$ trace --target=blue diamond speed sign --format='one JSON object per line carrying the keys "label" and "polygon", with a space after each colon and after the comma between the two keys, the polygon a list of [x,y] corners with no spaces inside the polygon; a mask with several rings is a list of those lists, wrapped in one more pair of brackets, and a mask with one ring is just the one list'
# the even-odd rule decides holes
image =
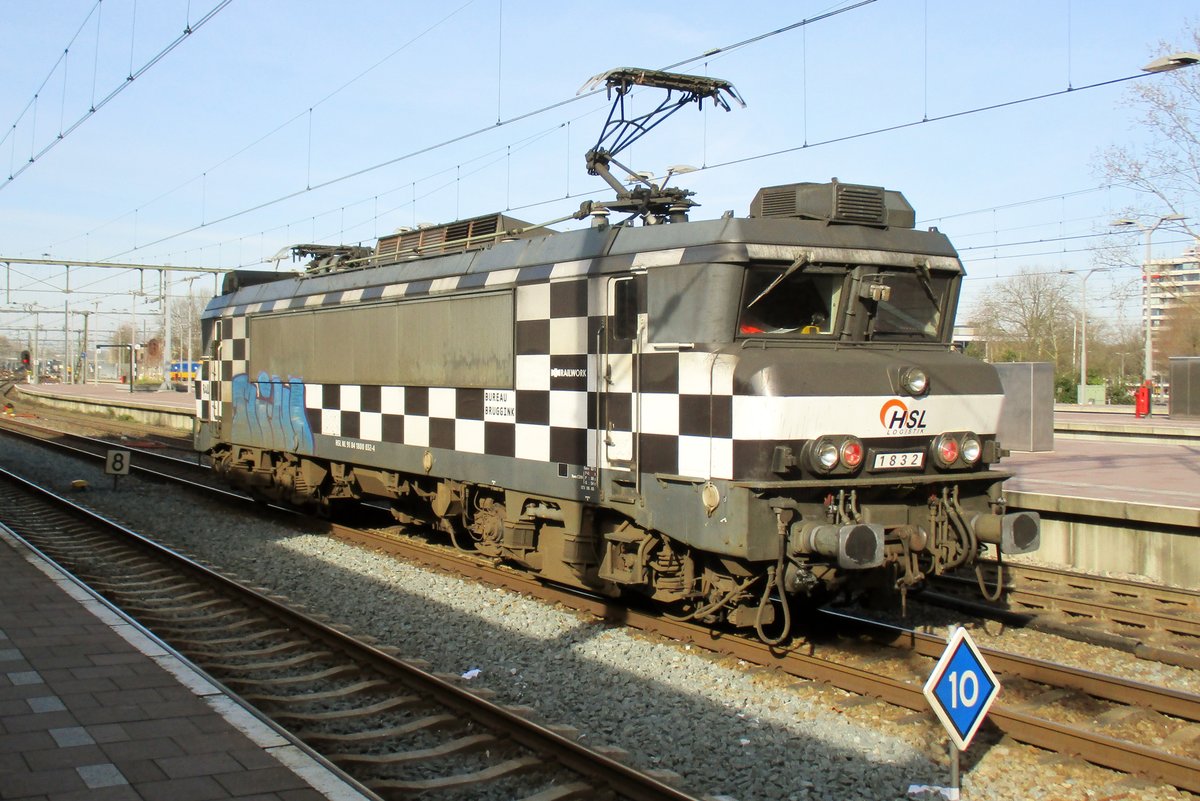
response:
{"label": "blue diamond speed sign", "polygon": [[954,631],[947,646],[924,687],[924,694],[959,750],[965,750],[980,726],[1000,689],[997,679],[985,662],[967,631],[960,627]]}

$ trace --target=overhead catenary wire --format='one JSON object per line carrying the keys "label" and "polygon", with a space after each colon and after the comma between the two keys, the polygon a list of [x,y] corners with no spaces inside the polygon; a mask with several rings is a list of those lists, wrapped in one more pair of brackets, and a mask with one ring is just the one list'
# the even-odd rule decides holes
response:
{"label": "overhead catenary wire", "polygon": [[[1085,248],[1065,249],[1003,255],[985,256],[973,256],[963,261],[979,262],[1038,257],[1043,256],[1053,256],[1062,254],[1094,252],[1095,248],[1089,247]],[[1162,243],[1167,245],[1187,243],[1194,240],[1169,240]],[[1132,268],[1141,268],[1141,261],[1131,262],[1128,266]],[[979,249],[985,250],[1000,246],[983,246]],[[997,278],[1002,278],[1007,276],[993,276]],[[967,280],[971,280],[971,276],[967,276]]]}
{"label": "overhead catenary wire", "polygon": [[[706,166],[697,171],[715,170],[804,150],[902,130],[908,128],[996,110],[1114,85],[1146,77],[1148,72],[1101,81],[1067,90],[1058,90],[938,115],[931,118],[896,124],[830,138],[816,142],[746,156]],[[574,102],[592,92],[546,106],[499,123],[482,128],[328,180],[306,188],[290,192],[247,208],[230,213],[207,224],[225,222],[272,206],[315,190],[322,189],[473,137],[502,125],[510,124]],[[197,231],[207,226],[197,225],[120,252],[106,258],[114,259]]]}
{"label": "overhead catenary wire", "polygon": [[[328,214],[333,213],[332,210],[329,212],[323,212],[316,215],[306,216],[306,221],[312,221],[314,232],[317,228],[317,221],[321,216],[323,214]],[[1001,247],[1008,247],[1015,246],[1015,244],[1003,244],[999,245],[987,245],[979,246],[978,251],[983,252],[990,248]],[[224,246],[228,249],[229,245],[236,240],[240,245],[241,239],[245,239],[247,235],[243,235],[241,238],[234,237],[234,239],[226,240]],[[156,243],[153,242],[139,244],[136,249],[140,251],[143,251]],[[351,203],[336,204],[335,209],[348,209],[355,204]],[[527,204],[524,206],[520,206],[517,208],[527,208],[539,205],[543,205],[553,201],[546,201],[537,203]],[[370,214],[369,221],[377,221],[379,218],[379,214],[378,210],[376,210]],[[222,221],[223,220],[204,220],[206,227],[210,226]],[[415,212],[416,188],[415,181],[413,185],[414,193],[414,214]],[[761,158],[768,157],[774,154],[760,154],[755,158]],[[1001,256],[997,258],[1019,258],[1023,256]],[[325,228],[328,221],[324,220],[321,220],[321,227]],[[712,52],[720,52],[731,48],[718,48],[717,51],[709,51]],[[804,147],[816,146],[823,143],[817,143],[813,145],[809,145],[806,141]],[[1078,252],[1076,251],[1053,251],[1052,254],[1064,252]],[[580,193],[577,196],[581,197],[591,193]],[[571,193],[569,191],[569,183],[568,188],[567,197],[571,197]],[[136,219],[137,210],[129,213],[134,214]],[[710,165],[713,167],[719,167],[725,165]],[[493,130],[494,126],[487,128],[487,130]],[[404,186],[408,186],[409,182],[405,182]],[[349,225],[353,226],[353,220],[349,223]],[[786,28],[781,29],[776,29],[780,31],[786,30]],[[680,65],[688,62],[678,62]],[[804,148],[794,148],[791,150],[802,149]],[[1071,91],[1080,91],[1080,89],[1075,89]],[[552,200],[559,200],[563,198],[556,198]],[[935,219],[944,219],[946,218],[940,217]],[[364,223],[360,223],[360,225],[366,224],[366,220]],[[145,228],[148,230],[148,226],[142,226]],[[342,230],[342,226],[339,226],[339,230]],[[204,248],[197,249],[203,251]],[[1132,76],[1136,78],[1141,76]],[[205,218],[202,214],[202,220]],[[840,141],[838,140],[830,140],[833,141]],[[881,131],[889,129],[882,129]],[[136,235],[135,237],[135,244],[136,242]],[[806,22],[812,22],[810,20]],[[746,41],[752,41],[751,39]],[[1037,99],[1036,97],[1031,99]],[[569,127],[568,129],[568,135],[569,133]],[[361,174],[360,172],[355,174]],[[568,175],[568,181],[569,179],[569,173]],[[435,189],[430,191],[436,191]],[[211,246],[205,246],[210,248]],[[973,247],[971,250],[975,250]]]}
{"label": "overhead catenary wire", "polygon": [[[113,217],[85,232],[51,244],[47,249],[53,249],[80,237],[96,233],[112,224],[154,204],[199,181],[207,180],[207,176],[297,122],[309,118],[309,145],[311,149],[311,118],[313,110],[317,109],[420,40],[449,21],[478,0],[469,0],[412,36],[401,45],[342,83],[298,112],[232,153],[207,167],[202,172],[183,181],[141,203],[135,208]],[[311,162],[308,167],[308,178],[305,184],[311,184]]]}
{"label": "overhead catenary wire", "polygon": [[[1033,205],[1101,192],[1110,191],[1116,187],[1135,188],[1127,184],[1114,181],[1107,181],[1095,186],[1061,192],[994,205],[963,211],[931,216],[917,221],[917,225],[921,226],[956,218],[990,213]],[[1180,169],[1156,173],[1148,177],[1151,181],[1181,174]]]}
{"label": "overhead catenary wire", "polygon": [[754,161],[797,152],[812,148],[846,142],[887,133],[891,133],[936,122],[941,122],[976,114],[1015,106],[1081,92],[1087,90],[1105,87],[1147,77],[1150,73],[1141,73],[1102,81],[1078,87],[1059,90],[961,110],[931,117],[867,130],[791,147],[783,148],[729,160],[718,164],[709,165],[706,169],[713,169],[740,165]]}
{"label": "overhead catenary wire", "polygon": [[47,74],[30,99],[9,128],[0,139],[0,147],[10,136],[15,138],[15,133],[23,118],[35,105],[38,98],[45,89],[59,67],[65,60],[70,50],[93,15],[99,15],[102,0],[96,0],[74,34],[70,39]]}
{"label": "overhead catenary wire", "polygon": [[[1147,72],[1118,78],[1101,81],[1067,90],[1059,90],[952,112],[924,119],[831,138],[820,141],[743,157],[699,168],[697,172],[723,168],[803,150],[891,132],[914,126],[958,118],[969,115],[1007,108],[1018,105],[1086,91],[1147,77]],[[439,143],[371,167],[364,168],[304,190],[299,190],[286,195],[228,215],[211,223],[224,222],[304,194],[308,191],[325,187],[442,147],[446,143]],[[204,226],[196,226],[186,230],[173,233],[154,241],[115,254],[107,258],[118,258],[148,247],[197,231]],[[573,102],[569,100],[524,115],[533,116],[546,110]],[[492,126],[461,136],[453,141],[460,141],[487,130],[493,130]],[[996,246],[979,246],[983,248]]]}
{"label": "overhead catenary wire", "polygon": [[[289,192],[255,205],[207,222],[202,226],[196,226],[171,234],[160,239],[109,257],[114,258],[197,231],[202,227],[228,221],[278,204],[310,192],[327,188],[360,176],[473,138],[591,97],[606,90],[599,89],[584,93],[515,115],[410,152],[295,191]],[[665,66],[662,70],[672,70],[720,53],[727,53],[797,29],[803,29],[814,23],[871,5],[879,0],[860,0],[859,2],[771,30],[737,42],[708,50],[703,53]],[[303,116],[307,112],[302,112],[289,122]]]}
{"label": "overhead catenary wire", "polygon": [[[8,187],[18,177],[111,101],[175,49],[193,33],[208,22],[234,0],[220,0],[216,6],[194,23],[189,23],[178,37],[159,51],[137,70],[133,70],[131,42],[131,62],[129,75],[102,99],[96,102],[67,128],[63,129],[40,150],[31,153],[29,160],[18,169],[11,169],[7,179],[0,183],[0,191]],[[32,102],[36,113],[37,93]],[[36,140],[32,146],[36,149]]]}

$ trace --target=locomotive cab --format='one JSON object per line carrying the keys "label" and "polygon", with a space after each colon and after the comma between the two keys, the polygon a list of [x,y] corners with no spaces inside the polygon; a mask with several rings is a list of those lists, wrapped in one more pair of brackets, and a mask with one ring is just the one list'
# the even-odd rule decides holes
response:
{"label": "locomotive cab", "polygon": [[[798,184],[761,190],[751,208],[770,217],[741,221],[725,238],[747,242],[743,261],[650,267],[647,278],[647,354],[676,349],[705,353],[711,375],[728,372],[730,451],[720,450],[724,432],[713,417],[699,432],[708,444],[707,465],[697,460],[678,472],[703,476],[692,488],[715,487],[721,510],[691,505],[694,520],[671,520],[671,524],[714,550],[738,536],[713,532],[732,517],[746,530],[744,555],[778,562],[787,592],[824,593],[855,580],[853,575],[886,565],[900,590],[921,586],[924,576],[972,563],[985,543],[1009,554],[1031,552],[1039,545],[1037,515],[1007,512],[1000,487],[1005,475],[992,469],[1002,453],[995,434],[1002,391],[995,369],[955,351],[949,344],[963,270],[952,247],[941,233],[912,231],[912,209],[898,192],[834,183]],[[706,389],[712,416],[724,411],[724,391],[710,375]],[[650,455],[639,466],[653,472]],[[644,492],[659,491],[647,481]]]}

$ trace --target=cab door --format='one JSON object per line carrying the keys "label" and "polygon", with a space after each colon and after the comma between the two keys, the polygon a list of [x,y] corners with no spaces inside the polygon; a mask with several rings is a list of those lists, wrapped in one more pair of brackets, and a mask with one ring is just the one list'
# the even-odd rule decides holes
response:
{"label": "cab door", "polygon": [[218,432],[223,414],[221,390],[221,371],[223,320],[217,318],[212,325],[209,354],[201,358],[199,379],[195,384],[197,420],[203,423],[213,423]]}
{"label": "cab door", "polygon": [[598,390],[600,394],[600,438],[601,466],[606,469],[631,471],[636,478],[638,463],[638,425],[640,417],[639,388],[639,367],[643,326],[639,298],[644,281],[642,275],[623,275],[609,278],[606,285],[605,323],[602,341],[602,366]]}

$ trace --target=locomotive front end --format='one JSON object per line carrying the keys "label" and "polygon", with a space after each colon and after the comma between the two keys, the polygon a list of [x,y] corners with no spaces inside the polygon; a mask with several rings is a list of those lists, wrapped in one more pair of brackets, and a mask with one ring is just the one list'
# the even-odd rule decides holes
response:
{"label": "locomotive front end", "polygon": [[1006,554],[1027,553],[1038,546],[1037,514],[1007,510],[1001,488],[1006,475],[994,469],[1002,453],[995,434],[1002,394],[994,369],[946,348],[933,349],[909,343],[901,347],[778,345],[761,349],[749,347],[741,354],[735,375],[743,377],[742,392],[736,399],[746,439],[741,449],[740,472],[732,487],[745,493],[762,530],[773,528],[785,547],[784,588],[790,593],[810,594],[854,583],[872,584],[887,574],[900,590],[918,586],[925,577],[972,564],[987,544]]}
{"label": "locomotive front end", "polygon": [[1001,485],[1006,475],[993,469],[1003,453],[996,436],[1003,394],[995,368],[959,353],[950,343],[963,267],[941,233],[912,231],[912,210],[898,193],[835,182],[764,188],[751,208],[767,227],[787,220],[805,245],[761,247],[747,268],[735,338],[735,440],[741,442],[735,486],[749,493],[752,505],[769,508],[782,544],[781,584],[788,593],[813,593],[860,580],[865,571],[888,575],[901,591],[918,586],[926,576],[973,564],[987,544],[1006,554],[1028,553],[1039,546],[1039,521],[1036,513],[1007,511]]}
{"label": "locomotive front end", "polygon": [[[914,231],[912,209],[898,192],[835,182],[768,187],[755,198],[749,218],[731,220],[714,236],[719,248],[686,248],[681,263],[652,267],[647,274],[645,355],[640,358],[641,451],[638,456],[642,505],[631,514],[638,524],[706,556],[693,572],[702,578],[701,613],[720,605],[726,621],[762,628],[788,606],[768,598],[807,597],[822,601],[837,592],[891,587],[904,592],[921,586],[926,577],[973,565],[990,545],[1003,554],[1027,553],[1039,547],[1038,515],[1006,508],[997,435],[1003,392],[996,369],[953,348],[951,331],[964,269],[948,239],[936,231]],[[622,559],[639,560],[632,545],[619,552]],[[646,574],[656,576],[650,557],[643,559]],[[664,409],[672,413],[669,428],[659,416]]]}

